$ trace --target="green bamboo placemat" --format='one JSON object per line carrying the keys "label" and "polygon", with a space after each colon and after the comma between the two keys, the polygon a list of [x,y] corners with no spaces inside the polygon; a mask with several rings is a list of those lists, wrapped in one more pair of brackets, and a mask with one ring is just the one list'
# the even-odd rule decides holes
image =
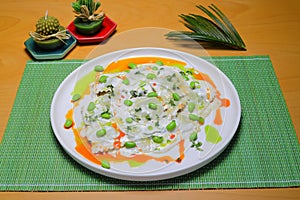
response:
{"label": "green bamboo placemat", "polygon": [[283,97],[269,57],[265,56],[249,56],[247,57],[214,57],[210,58],[232,81],[239,93],[242,109],[241,123],[235,136],[226,149],[220,156],[207,165],[196,171],[183,176],[163,181],[147,182],[130,182],[109,178],[90,171],[75,162],[71,157],[66,154],[57,141],[51,128],[50,119],[50,106],[53,95],[59,85],[69,73],[82,64],[83,61],[73,60],[36,62],[29,61],[26,66],[9,120],[0,148],[0,191],[76,191],[147,190],[169,190],[213,188],[236,188],[287,187],[300,186],[300,150],[298,141]]}

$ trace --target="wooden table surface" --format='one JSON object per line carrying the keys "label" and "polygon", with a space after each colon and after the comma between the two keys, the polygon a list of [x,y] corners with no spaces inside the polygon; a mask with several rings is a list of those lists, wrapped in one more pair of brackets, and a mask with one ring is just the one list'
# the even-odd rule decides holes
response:
{"label": "wooden table surface", "polygon": [[[300,52],[300,42],[299,38],[300,24],[300,1],[296,0],[226,0],[222,1],[188,0],[129,0],[125,1],[119,0],[102,0],[102,9],[108,16],[118,24],[117,30],[111,38],[104,43],[92,45],[77,45],[64,59],[84,59],[91,56],[91,52],[105,52],[134,45],[136,41],[130,40],[124,40],[123,36],[130,37],[130,30],[134,34],[139,34],[138,31],[146,27],[157,27],[169,30],[186,30],[179,20],[178,14],[201,13],[195,6],[200,4],[206,6],[213,3],[219,7],[229,18],[241,35],[247,46],[247,51],[241,51],[207,48],[206,53],[212,56],[259,55],[269,55],[271,59],[294,125],[299,140],[300,137],[300,66],[299,62]],[[45,10],[59,19],[62,25],[67,26],[74,18],[71,6],[72,0],[30,0],[22,1],[8,0],[1,3],[0,10],[0,119],[0,138],[3,136],[8,119],[27,60],[32,59],[25,49],[24,41],[28,39],[28,31],[35,31],[35,24],[38,18],[44,15]],[[0,199],[80,199],[84,198],[97,199],[101,198],[120,199],[151,199],[160,197],[166,199],[205,199],[209,198],[224,199],[300,199],[300,188],[293,188],[210,190],[177,191],[102,192],[63,193],[31,192],[24,193],[14,192],[0,192]],[[153,40],[153,45],[159,44],[165,45],[163,39]],[[187,47],[185,51],[192,51],[196,56],[198,51]]]}

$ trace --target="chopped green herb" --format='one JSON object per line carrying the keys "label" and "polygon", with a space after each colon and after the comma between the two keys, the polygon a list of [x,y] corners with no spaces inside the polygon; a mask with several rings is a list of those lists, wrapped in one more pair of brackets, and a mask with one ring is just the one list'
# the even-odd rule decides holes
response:
{"label": "chopped green herb", "polygon": [[130,91],[131,97],[131,98],[135,98],[138,97],[138,92],[136,90],[132,90]]}
{"label": "chopped green herb", "polygon": [[144,81],[140,81],[139,87],[143,87],[146,86],[146,82]]}
{"label": "chopped green herb", "polygon": [[126,119],[127,124],[128,123],[132,123],[133,122],[133,118],[129,117],[127,118]]}
{"label": "chopped green herb", "polygon": [[189,79],[185,72],[181,71],[179,72],[186,81],[190,80]]}
{"label": "chopped green herb", "polygon": [[151,118],[149,114],[144,117],[149,121],[151,120]]}
{"label": "chopped green herb", "polygon": [[193,142],[197,140],[198,136],[197,137],[197,132],[193,132],[190,136],[189,139],[192,143]]}
{"label": "chopped green herb", "polygon": [[199,122],[202,126],[204,124],[204,120],[205,121],[203,117],[199,117]]}
{"label": "chopped green herb", "polygon": [[135,112],[139,112],[143,110],[142,109],[141,107],[138,108],[137,109],[136,107]]}
{"label": "chopped green herb", "polygon": [[125,79],[121,82],[126,85],[129,85],[130,83],[128,78]]}
{"label": "chopped green herb", "polygon": [[185,70],[187,71],[185,72],[187,75],[191,75],[192,77],[193,73],[193,72],[189,70]]}
{"label": "chopped green herb", "polygon": [[176,105],[173,100],[174,99],[170,99],[169,104],[172,106],[176,106]]}
{"label": "chopped green herb", "polygon": [[152,70],[158,70],[158,67],[156,66],[152,66]]}

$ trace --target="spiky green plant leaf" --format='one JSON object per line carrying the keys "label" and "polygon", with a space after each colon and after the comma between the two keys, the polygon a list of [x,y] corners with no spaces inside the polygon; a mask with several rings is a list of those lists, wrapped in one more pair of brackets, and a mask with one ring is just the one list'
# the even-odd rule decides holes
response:
{"label": "spiky green plant leaf", "polygon": [[188,15],[182,14],[178,16],[183,20],[183,24],[193,32],[185,31],[172,31],[165,35],[169,39],[195,40],[200,41],[208,42],[221,45],[224,45],[231,48],[241,50],[246,50],[246,46],[239,34],[229,20],[222,11],[212,4],[212,5],[207,7],[210,9],[208,9],[200,5],[196,6],[198,8],[206,14],[209,18],[204,17],[196,14],[190,14]]}

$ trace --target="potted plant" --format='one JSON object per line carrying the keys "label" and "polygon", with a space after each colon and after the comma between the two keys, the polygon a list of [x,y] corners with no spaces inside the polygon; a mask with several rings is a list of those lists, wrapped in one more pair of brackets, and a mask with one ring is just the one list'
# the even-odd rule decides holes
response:
{"label": "potted plant", "polygon": [[74,21],[74,26],[76,27],[76,31],[81,34],[84,35],[90,36],[95,34],[99,32],[101,28],[104,17],[104,12],[97,12],[101,4],[99,1],[95,2],[92,0],[76,0],[76,2],[73,2],[72,5],[73,11],[75,14],[76,19]]}
{"label": "potted plant", "polygon": [[45,16],[40,18],[39,19],[36,24],[36,31],[34,32],[30,32],[29,34],[32,38],[35,43],[40,47],[45,50],[52,50],[60,47],[67,43],[63,40],[66,40],[70,38],[70,34],[67,34],[66,29],[62,26],[60,24],[57,18],[56,18],[52,16],[48,16],[48,12],[46,10]]}

